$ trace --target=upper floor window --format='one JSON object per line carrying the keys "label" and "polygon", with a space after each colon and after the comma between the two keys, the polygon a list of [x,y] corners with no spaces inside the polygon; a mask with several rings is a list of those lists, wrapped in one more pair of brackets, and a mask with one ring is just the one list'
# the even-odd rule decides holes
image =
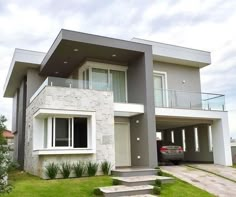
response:
{"label": "upper floor window", "polygon": [[155,106],[158,107],[168,107],[168,99],[167,82],[167,74],[164,72],[154,71],[154,92]]}
{"label": "upper floor window", "polygon": [[114,102],[127,102],[127,67],[107,64],[94,62],[86,62],[84,66],[80,69],[80,78],[82,78],[83,82],[83,88],[87,88],[92,89],[105,91],[110,90],[113,90]]}

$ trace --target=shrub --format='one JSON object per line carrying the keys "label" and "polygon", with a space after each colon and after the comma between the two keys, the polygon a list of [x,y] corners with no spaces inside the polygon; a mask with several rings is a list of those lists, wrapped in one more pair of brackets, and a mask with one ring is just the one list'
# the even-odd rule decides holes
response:
{"label": "shrub", "polygon": [[156,195],[160,195],[161,193],[161,188],[157,186],[154,186],[153,189],[153,193]]}
{"label": "shrub", "polygon": [[63,177],[64,178],[68,178],[69,177],[72,170],[72,168],[71,164],[67,162],[63,162],[61,165],[60,171]]}
{"label": "shrub", "polygon": [[46,176],[50,179],[55,179],[56,175],[57,176],[59,169],[58,165],[53,162],[51,163],[50,163],[45,167],[46,169],[46,173],[45,171]]}
{"label": "shrub", "polygon": [[94,195],[100,196],[104,194],[102,192],[99,188],[95,188],[94,191]]}
{"label": "shrub", "polygon": [[11,162],[11,157],[10,159],[9,152],[10,148],[11,147],[7,146],[6,140],[3,136],[3,130],[7,129],[6,128],[5,123],[7,120],[4,115],[0,115],[0,195],[3,193],[8,193],[12,190],[12,186],[8,184],[8,176],[7,172]]}
{"label": "shrub", "polygon": [[157,179],[155,181],[155,185],[159,187],[161,187],[162,183],[161,180]]}
{"label": "shrub", "polygon": [[163,173],[160,169],[157,173],[158,176],[163,176]]}
{"label": "shrub", "polygon": [[113,186],[114,185],[121,185],[121,184],[120,180],[114,179],[112,181]]}
{"label": "shrub", "polygon": [[84,163],[82,162],[77,162],[77,163],[73,165],[73,167],[76,177],[78,177],[78,178],[82,176],[85,170]]}
{"label": "shrub", "polygon": [[86,168],[88,176],[95,176],[97,172],[99,164],[98,163],[89,161],[88,163],[87,161]]}
{"label": "shrub", "polygon": [[111,163],[107,161],[103,161],[101,164],[101,168],[104,175],[109,175],[110,173],[111,167]]}

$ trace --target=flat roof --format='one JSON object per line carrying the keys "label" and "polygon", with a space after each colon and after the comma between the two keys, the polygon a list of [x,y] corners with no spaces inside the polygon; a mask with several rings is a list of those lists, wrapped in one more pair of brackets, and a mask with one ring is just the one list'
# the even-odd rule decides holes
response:
{"label": "flat roof", "polygon": [[153,60],[197,67],[201,68],[211,63],[210,52],[209,52],[161,43],[135,38],[130,41],[95,35],[73,31],[62,29],[57,36],[47,53],[22,49],[15,49],[8,73],[4,87],[4,97],[13,97],[23,78],[26,75],[29,68],[38,68],[40,71],[40,75],[63,77],[68,77],[70,73],[74,70],[74,68],[87,59],[94,60],[105,60],[110,63],[115,62],[122,65],[135,59],[146,52],[153,54]]}
{"label": "flat roof", "polygon": [[178,64],[195,67],[201,68],[211,64],[211,56],[210,52],[201,50],[184,47],[175,45],[168,44],[157,42],[147,40],[138,38],[133,38],[132,41],[140,43],[143,43],[148,44],[152,46],[153,56],[153,60],[156,61]]}
{"label": "flat roof", "polygon": [[26,74],[28,69],[31,68],[39,68],[42,61],[45,55],[45,53],[36,51],[32,51],[23,49],[15,49],[13,56],[8,73],[6,79],[5,84],[3,89],[4,95],[2,96],[7,97],[13,97],[23,78]]}

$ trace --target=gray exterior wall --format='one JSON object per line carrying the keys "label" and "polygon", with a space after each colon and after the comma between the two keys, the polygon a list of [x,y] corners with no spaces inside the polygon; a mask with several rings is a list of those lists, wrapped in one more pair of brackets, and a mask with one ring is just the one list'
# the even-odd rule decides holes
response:
{"label": "gray exterior wall", "polygon": [[[144,166],[155,167],[157,164],[157,154],[155,136],[156,136],[155,113],[154,101],[153,80],[153,71],[152,52],[150,47],[150,50],[142,56],[138,57],[135,61],[129,64],[127,73],[128,85],[128,103],[139,103],[144,104],[144,114],[136,116],[130,118],[131,145],[131,166]],[[137,137],[139,137],[141,141],[137,141]],[[137,125],[136,120],[140,121]],[[137,159],[139,155],[140,159]]]}
{"label": "gray exterior wall", "polygon": [[[168,89],[173,90],[177,90],[189,92],[201,92],[200,72],[199,68],[181,65],[167,63],[159,62],[154,61],[153,65],[154,69],[154,71],[159,71],[166,72],[167,74],[167,79]],[[182,82],[184,79],[186,82],[184,85]]]}
{"label": "gray exterior wall", "polygon": [[39,69],[28,69],[27,72],[27,106],[29,105],[30,101],[30,99],[37,90],[41,85],[46,78],[47,77],[43,77],[38,74],[39,73]]}
{"label": "gray exterior wall", "polygon": [[[59,163],[66,161],[73,163],[77,162],[81,160],[85,161],[90,160],[99,162],[106,160],[110,161],[113,167],[115,166],[114,134],[114,123],[113,100],[113,96],[112,92],[99,91],[93,90],[87,90],[71,88],[53,87],[49,86],[44,88],[41,92],[33,101],[27,108],[26,130],[25,143],[25,164],[24,169],[28,172],[32,174],[40,176],[45,178],[44,169],[45,165],[49,162],[53,161]],[[46,109],[51,109],[81,111],[92,111],[96,113],[96,154],[83,154],[51,155],[43,156],[35,155],[33,151],[33,141],[35,140],[33,137],[33,116],[36,111],[41,108]]]}

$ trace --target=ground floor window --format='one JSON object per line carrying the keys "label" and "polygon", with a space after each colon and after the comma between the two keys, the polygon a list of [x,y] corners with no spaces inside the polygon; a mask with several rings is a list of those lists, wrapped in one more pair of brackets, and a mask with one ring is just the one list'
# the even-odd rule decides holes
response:
{"label": "ground floor window", "polygon": [[55,117],[51,117],[46,120],[51,121],[51,129],[47,128],[47,133],[50,129],[51,133],[51,147],[62,147],[81,148],[88,148],[88,140],[89,127],[90,129],[89,123],[90,121],[88,117],[75,117],[69,118]]}

